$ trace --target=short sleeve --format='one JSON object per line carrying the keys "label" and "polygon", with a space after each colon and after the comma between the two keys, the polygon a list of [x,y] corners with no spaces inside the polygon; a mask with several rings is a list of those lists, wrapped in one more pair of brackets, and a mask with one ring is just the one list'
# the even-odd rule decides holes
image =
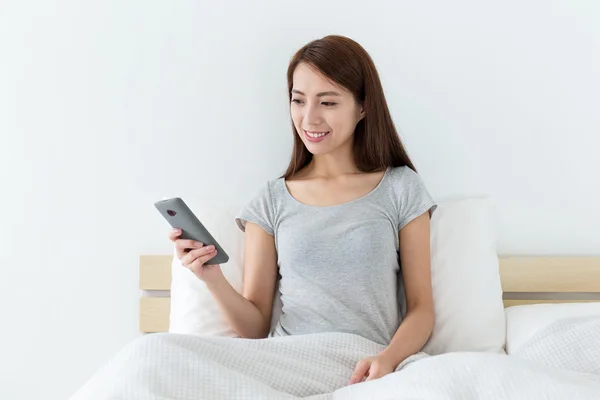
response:
{"label": "short sleeve", "polygon": [[270,235],[274,236],[274,216],[273,205],[269,185],[267,183],[255,196],[249,203],[245,205],[235,219],[238,226],[241,230],[245,232],[246,224],[248,222],[254,223],[262,227]]}
{"label": "short sleeve", "polygon": [[403,228],[415,218],[429,211],[431,217],[437,206],[437,205],[428,191],[421,177],[409,167],[403,167],[397,182],[396,190],[398,194],[398,231]]}

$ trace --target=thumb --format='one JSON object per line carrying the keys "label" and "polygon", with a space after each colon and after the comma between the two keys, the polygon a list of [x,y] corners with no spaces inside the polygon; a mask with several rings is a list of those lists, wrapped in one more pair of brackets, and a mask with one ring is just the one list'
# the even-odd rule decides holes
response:
{"label": "thumb", "polygon": [[358,363],[356,368],[350,380],[350,384],[361,382],[362,380],[369,370],[371,365],[371,361],[363,360]]}

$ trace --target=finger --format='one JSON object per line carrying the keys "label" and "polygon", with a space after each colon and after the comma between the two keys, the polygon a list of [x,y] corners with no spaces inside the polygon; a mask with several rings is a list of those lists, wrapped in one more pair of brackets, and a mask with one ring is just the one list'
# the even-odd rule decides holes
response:
{"label": "finger", "polygon": [[185,254],[182,259],[182,264],[186,266],[188,266],[198,258],[203,256],[210,252],[214,249],[214,246],[208,246],[192,250]]}
{"label": "finger", "polygon": [[175,247],[180,250],[193,249],[201,248],[205,245],[201,242],[195,241],[193,240],[179,239],[175,241]]}
{"label": "finger", "polygon": [[208,261],[216,255],[216,250],[215,250],[209,254],[206,255],[198,258],[191,263],[188,268],[194,273],[199,269],[204,267],[206,262]]}
{"label": "finger", "polygon": [[173,230],[169,231],[168,236],[169,240],[175,242],[175,241],[182,233],[181,229],[171,229]]}
{"label": "finger", "polygon": [[218,251],[214,250],[209,253],[203,256],[198,258],[197,261],[199,261],[202,265],[206,265],[206,263],[216,256],[217,252]]}
{"label": "finger", "polygon": [[[212,254],[215,250],[214,246],[210,245],[212,246],[208,246],[193,250],[187,253],[182,259],[182,261],[183,265],[188,266],[197,259],[205,256],[208,254]],[[211,257],[207,259],[207,260],[215,256],[213,254]]]}
{"label": "finger", "polygon": [[367,381],[380,378],[383,375],[380,370],[376,365],[374,365],[370,368],[368,376],[366,380]]}
{"label": "finger", "polygon": [[177,255],[177,257],[181,260],[183,260],[183,258],[190,250],[191,249],[201,248],[205,245],[203,243],[190,240],[189,240],[180,239],[175,242],[175,247]]}
{"label": "finger", "polygon": [[371,364],[371,362],[364,360],[363,360],[358,363],[356,368],[355,371],[351,377],[350,382],[350,384],[361,382],[364,377],[369,371]]}

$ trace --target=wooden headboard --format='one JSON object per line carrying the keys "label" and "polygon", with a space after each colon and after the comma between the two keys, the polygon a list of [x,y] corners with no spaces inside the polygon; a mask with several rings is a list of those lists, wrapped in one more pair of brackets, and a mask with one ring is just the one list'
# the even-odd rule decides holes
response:
{"label": "wooden headboard", "polygon": [[[593,301],[600,302],[600,257],[545,257],[501,256],[499,261],[504,303],[505,307],[528,304],[543,303],[588,302]],[[143,332],[167,332],[169,326],[171,270],[172,255],[141,255],[139,266],[140,270],[139,285],[144,294],[140,300],[139,330]]]}

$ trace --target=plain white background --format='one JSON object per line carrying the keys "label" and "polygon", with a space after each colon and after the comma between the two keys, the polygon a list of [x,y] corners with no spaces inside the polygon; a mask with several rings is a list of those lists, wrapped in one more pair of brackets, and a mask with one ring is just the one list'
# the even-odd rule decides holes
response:
{"label": "plain white background", "polygon": [[381,74],[390,108],[403,140],[433,195],[439,199],[476,194],[490,194],[497,203],[500,254],[600,254],[600,159],[600,3],[590,0],[480,2],[476,1],[254,1],[117,1],[87,2],[83,1],[3,1],[0,13],[0,318],[0,399],[66,399],[126,343],[137,336],[137,255],[170,252],[165,223],[152,206],[154,201],[173,194],[206,202],[244,204],[264,182],[284,172],[292,145],[284,72],[293,53],[308,41],[330,33],[344,34],[360,42],[371,54]]}

